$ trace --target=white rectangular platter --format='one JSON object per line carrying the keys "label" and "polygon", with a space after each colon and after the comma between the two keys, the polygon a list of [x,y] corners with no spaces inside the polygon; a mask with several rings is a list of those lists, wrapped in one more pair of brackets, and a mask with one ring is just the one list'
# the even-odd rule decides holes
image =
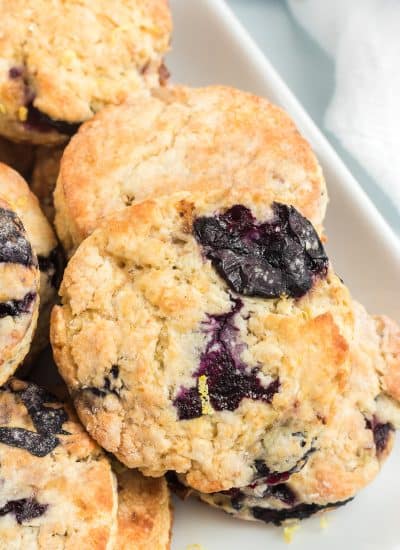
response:
{"label": "white rectangular platter", "polygon": [[[173,11],[175,28],[172,52],[167,61],[174,82],[191,85],[222,84],[232,85],[267,97],[287,110],[295,120],[298,126],[311,143],[322,165],[328,185],[330,200],[326,225],[329,242],[327,248],[336,270],[350,288],[353,294],[373,313],[386,313],[400,322],[400,242],[391,230],[311,120],[222,0],[170,0]],[[322,530],[319,517],[302,522],[292,546],[298,550],[400,550],[400,442],[398,437],[396,448],[379,477],[350,504],[328,515],[328,527]],[[201,550],[255,550],[288,548],[282,537],[282,529],[261,524],[235,520],[222,512],[210,509],[205,505],[190,500],[175,503],[175,524],[173,534],[172,550],[185,550],[192,545],[200,545]]]}

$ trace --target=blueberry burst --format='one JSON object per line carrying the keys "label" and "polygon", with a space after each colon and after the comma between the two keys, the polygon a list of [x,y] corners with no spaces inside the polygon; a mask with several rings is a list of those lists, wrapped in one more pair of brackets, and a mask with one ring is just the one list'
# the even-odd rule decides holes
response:
{"label": "blueberry burst", "polygon": [[244,345],[238,341],[238,329],[234,323],[234,316],[239,313],[243,306],[241,299],[232,299],[233,305],[229,312],[219,315],[209,315],[207,320],[203,325],[203,329],[208,337],[207,345],[200,358],[200,366],[194,375],[197,380],[197,385],[190,388],[182,388],[174,400],[174,404],[178,411],[179,420],[191,419],[216,411],[228,410],[232,411],[238,408],[244,398],[259,400],[270,403],[280,387],[279,379],[275,379],[265,386],[259,380],[257,367],[249,368],[240,358]]}
{"label": "blueberry burst", "polygon": [[315,277],[322,277],[326,275],[328,267],[328,258],[312,224],[297,211],[294,207],[278,203],[272,203],[273,218],[265,222],[258,223],[249,209],[241,205],[235,205],[225,212],[215,216],[197,218],[194,223],[194,233],[197,240],[201,245],[207,257],[219,274],[235,292],[245,296],[256,296],[264,298],[278,298],[283,295],[299,299],[311,289]]}

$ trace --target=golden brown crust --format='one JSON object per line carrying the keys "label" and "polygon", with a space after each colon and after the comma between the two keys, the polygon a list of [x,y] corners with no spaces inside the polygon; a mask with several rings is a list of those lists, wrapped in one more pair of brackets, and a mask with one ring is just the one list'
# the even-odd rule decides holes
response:
{"label": "golden brown crust", "polygon": [[137,550],[165,550],[169,549],[172,520],[172,511],[168,486],[164,478],[145,478],[140,472],[125,469],[119,473],[117,471],[118,493],[118,534],[115,548],[119,550],[129,550],[133,548]]}
{"label": "golden brown crust", "polygon": [[[38,516],[18,523],[12,512],[0,516],[0,546],[6,549],[12,540],[13,547],[27,548],[35,550],[52,548],[56,541],[65,549],[80,548],[99,550],[109,550],[113,548],[117,514],[117,487],[109,462],[102,451],[90,438],[77,421],[71,409],[65,405],[53,403],[48,406],[57,409],[63,408],[68,414],[68,420],[63,423],[63,429],[68,433],[55,435],[59,442],[52,451],[44,456],[35,456],[27,450],[0,443],[0,457],[2,469],[2,478],[1,507],[10,501],[32,498],[44,508]],[[19,393],[29,387],[27,383],[12,379],[8,387],[0,393],[0,422],[3,428],[16,427],[35,432],[36,427]]]}
{"label": "golden brown crust", "polygon": [[[400,403],[395,401],[393,395],[388,399],[385,386],[381,384],[383,374],[393,363],[393,358],[396,354],[398,331],[396,324],[384,317],[371,318],[360,304],[353,302],[355,329],[350,347],[351,359],[351,374],[346,388],[338,395],[334,414],[327,418],[325,424],[312,444],[313,451],[309,454],[306,464],[296,473],[292,473],[284,483],[285,491],[294,498],[291,506],[304,505],[326,505],[345,501],[352,497],[374,479],[392,449],[394,441],[394,425],[400,426],[399,419]],[[259,480],[257,486],[241,488],[241,499],[238,506],[234,506],[229,495],[219,494],[212,495],[196,494],[203,500],[212,505],[223,509],[241,519],[254,520],[253,508],[259,508],[280,510],[290,508],[289,504],[282,501],[271,491],[271,487]],[[276,438],[269,441],[276,446],[280,439]],[[381,435],[377,437],[374,431],[378,426]],[[310,384],[315,378],[312,372],[309,374]],[[307,366],[310,362],[305,358]]]}
{"label": "golden brown crust", "polygon": [[[309,433],[309,443],[335,414],[338,397],[346,390],[350,375],[350,346],[354,328],[353,309],[348,291],[330,269],[326,278],[317,279],[311,291],[299,300],[284,297],[274,300],[241,297],[243,305],[236,319],[239,340],[245,345],[241,357],[249,366],[258,365],[265,384],[279,376],[280,388],[270,403],[245,398],[234,411],[213,411],[192,420],[178,420],[173,400],[180,388],[191,386],[206,336],[201,328],[209,315],[217,315],[232,311],[232,298],[226,285],[203,255],[192,233],[187,227],[190,211],[194,217],[211,214],[239,203],[249,207],[259,221],[271,217],[268,190],[255,189],[250,185],[209,189],[205,190],[194,193],[183,192],[167,197],[145,201],[122,211],[94,232],[79,248],[67,267],[61,289],[63,306],[53,309],[51,335],[55,360],[70,390],[81,419],[93,437],[129,467],[138,467],[147,475],[158,476],[171,469],[184,474],[188,484],[207,493],[247,484],[254,474],[254,460],[265,455],[269,430],[294,419],[298,426]],[[118,377],[111,379],[112,365],[118,365]],[[105,377],[110,380],[104,389]]]}
{"label": "golden brown crust", "polygon": [[35,154],[35,160],[30,185],[32,191],[36,195],[45,214],[50,223],[53,224],[55,215],[53,195],[57,179],[59,173],[60,163],[64,148],[60,147],[53,148],[47,147],[38,147]]}
{"label": "golden brown crust", "polygon": [[386,394],[400,403],[400,327],[391,319],[385,316],[374,316],[376,329],[379,337],[381,353],[385,361],[385,367],[381,375],[381,380],[382,386]]}
{"label": "golden brown crust", "polygon": [[0,73],[0,133],[11,139],[46,145],[64,143],[68,136],[55,130],[45,131],[32,124],[28,117],[27,108],[30,102],[43,113],[54,120],[78,123],[86,120],[105,106],[122,102],[132,93],[143,88],[158,86],[163,58],[168,50],[172,25],[167,0],[116,0],[110,13],[109,0],[72,0],[68,1],[26,0],[1,0],[0,5],[2,16],[0,23],[0,57],[2,61]]}
{"label": "golden brown crust", "polygon": [[175,190],[195,188],[201,184],[211,189],[216,185],[236,186],[259,188],[264,195],[268,192],[270,202],[274,200],[293,204],[321,230],[327,201],[326,187],[320,167],[309,145],[301,135],[288,115],[265,99],[232,88],[213,86],[196,89],[178,87],[137,96],[122,106],[105,109],[82,127],[65,150],[55,195],[57,231],[66,250],[71,251],[109,215],[125,208],[133,202]]}

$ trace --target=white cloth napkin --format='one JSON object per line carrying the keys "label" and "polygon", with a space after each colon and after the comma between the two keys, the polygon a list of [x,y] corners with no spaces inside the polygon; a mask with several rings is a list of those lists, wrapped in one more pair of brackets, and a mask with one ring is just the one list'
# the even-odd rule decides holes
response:
{"label": "white cloth napkin", "polygon": [[[400,0],[288,0],[288,4],[296,19],[336,61],[336,87],[325,116],[325,126],[336,135],[344,146],[368,171],[400,210]],[[315,74],[316,82],[319,74]]]}

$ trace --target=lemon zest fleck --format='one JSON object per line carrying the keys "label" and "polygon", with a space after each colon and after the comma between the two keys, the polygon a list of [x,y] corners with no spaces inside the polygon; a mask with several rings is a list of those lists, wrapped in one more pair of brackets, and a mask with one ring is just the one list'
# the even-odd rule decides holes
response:
{"label": "lemon zest fleck", "polygon": [[300,525],[297,523],[293,524],[291,524],[284,527],[283,531],[283,535],[284,541],[288,544],[289,544],[293,541],[294,535],[300,528]]}
{"label": "lemon zest fleck", "polygon": [[27,196],[21,196],[17,198],[14,203],[17,209],[26,207],[28,204],[28,200]]}
{"label": "lemon zest fleck", "polygon": [[25,122],[27,120],[28,116],[28,110],[26,107],[22,106],[18,108],[18,117],[21,122]]}
{"label": "lemon zest fleck", "polygon": [[321,529],[325,529],[329,526],[329,522],[326,516],[324,514],[320,519],[320,525]]}
{"label": "lemon zest fleck", "polygon": [[64,51],[62,58],[62,64],[68,66],[72,64],[77,58],[77,55],[75,51],[70,49]]}
{"label": "lemon zest fleck", "polygon": [[6,106],[4,104],[0,103],[0,113],[2,114],[6,114],[7,112]]}
{"label": "lemon zest fleck", "polygon": [[209,415],[213,414],[213,409],[210,403],[208,387],[207,379],[207,375],[201,375],[198,380],[198,391],[200,396],[202,411],[202,415]]}

